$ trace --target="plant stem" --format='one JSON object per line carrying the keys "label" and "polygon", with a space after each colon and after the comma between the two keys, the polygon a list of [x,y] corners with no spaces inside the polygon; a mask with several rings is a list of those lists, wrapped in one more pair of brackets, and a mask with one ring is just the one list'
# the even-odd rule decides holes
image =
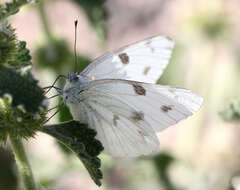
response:
{"label": "plant stem", "polygon": [[37,190],[36,186],[32,172],[29,162],[27,158],[26,153],[24,149],[24,147],[21,139],[15,138],[10,136],[10,139],[13,149],[19,170],[20,173],[22,177],[25,187],[26,190]]}
{"label": "plant stem", "polygon": [[44,0],[40,0],[38,4],[39,14],[41,18],[40,20],[42,21],[43,27],[44,30],[46,35],[47,35],[48,40],[52,40],[54,39],[50,29],[49,26],[46,16],[45,9],[45,4]]}

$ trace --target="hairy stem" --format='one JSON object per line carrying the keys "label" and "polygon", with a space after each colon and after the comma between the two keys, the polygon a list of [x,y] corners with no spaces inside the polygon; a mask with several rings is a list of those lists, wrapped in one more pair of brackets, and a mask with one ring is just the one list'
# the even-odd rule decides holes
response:
{"label": "hairy stem", "polygon": [[10,135],[10,139],[13,149],[17,163],[19,171],[22,177],[24,184],[26,190],[37,190],[37,189],[32,172],[29,162],[27,158],[26,153],[24,149],[24,147],[21,139],[12,137]]}
{"label": "hairy stem", "polygon": [[38,5],[39,9],[37,10],[39,10],[39,14],[41,18],[40,20],[42,21],[43,28],[47,36],[48,40],[53,40],[53,36],[49,27],[49,25],[46,17],[45,8],[45,3],[44,1],[46,0],[42,0],[38,3],[39,7]]}

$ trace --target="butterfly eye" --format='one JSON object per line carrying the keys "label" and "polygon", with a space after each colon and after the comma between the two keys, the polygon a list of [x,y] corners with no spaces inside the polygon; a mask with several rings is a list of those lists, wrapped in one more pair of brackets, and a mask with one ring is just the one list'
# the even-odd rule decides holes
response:
{"label": "butterfly eye", "polygon": [[78,76],[76,75],[72,77],[72,81],[78,81]]}
{"label": "butterfly eye", "polygon": [[78,75],[75,73],[69,73],[68,76],[68,80],[69,78],[70,82],[74,82],[78,81]]}

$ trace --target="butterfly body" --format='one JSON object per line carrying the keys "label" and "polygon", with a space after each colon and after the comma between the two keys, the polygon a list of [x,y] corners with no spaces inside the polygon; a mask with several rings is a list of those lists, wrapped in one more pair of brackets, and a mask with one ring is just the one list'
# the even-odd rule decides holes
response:
{"label": "butterfly body", "polygon": [[82,72],[79,75],[75,73],[69,73],[62,95],[65,103],[69,108],[74,119],[86,124],[97,131],[97,137],[103,144],[105,153],[120,157],[132,157],[151,154],[159,150],[159,142],[156,133],[192,115],[192,111],[198,111],[203,101],[201,97],[191,92],[190,90],[154,84],[161,75],[169,60],[173,46],[173,42],[167,38],[157,36],[111,52],[107,53],[94,61]]}

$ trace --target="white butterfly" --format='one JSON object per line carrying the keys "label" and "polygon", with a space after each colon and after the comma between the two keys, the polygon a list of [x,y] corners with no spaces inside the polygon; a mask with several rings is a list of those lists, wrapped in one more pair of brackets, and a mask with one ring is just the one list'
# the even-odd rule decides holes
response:
{"label": "white butterfly", "polygon": [[66,83],[62,92],[62,96],[66,105],[68,106],[74,119],[86,124],[97,131],[97,139],[101,141],[104,147],[104,152],[119,157],[132,157],[151,154],[155,152],[159,149],[159,141],[155,133],[166,128],[191,115],[193,111],[198,111],[203,101],[203,98],[187,89],[151,84],[156,82],[161,75],[169,60],[174,44],[172,40],[161,36],[158,36],[124,47],[112,52],[108,52],[94,61],[82,72],[79,75],[75,73],[69,73]]}

